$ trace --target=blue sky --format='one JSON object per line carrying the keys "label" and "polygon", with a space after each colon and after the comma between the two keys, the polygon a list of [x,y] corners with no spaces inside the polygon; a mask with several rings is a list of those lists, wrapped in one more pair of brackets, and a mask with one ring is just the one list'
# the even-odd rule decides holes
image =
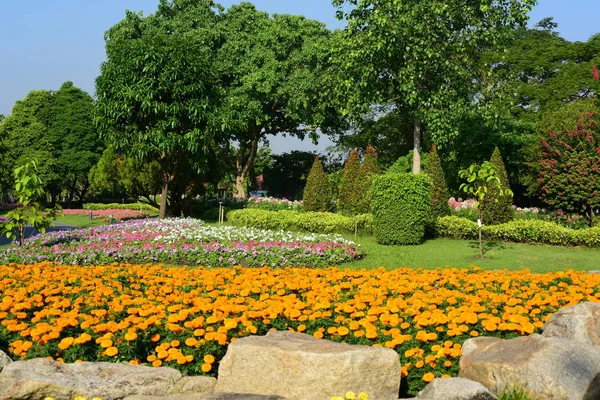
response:
{"label": "blue sky", "polygon": [[[58,89],[64,81],[71,80],[77,86],[93,94],[94,90],[94,81],[105,55],[103,35],[106,30],[124,17],[125,10],[144,11],[146,15],[155,11],[158,0],[31,0],[27,1],[7,1],[3,3],[0,28],[0,114],[9,114],[16,100],[24,98],[29,91],[37,89]],[[539,4],[531,14],[531,23],[552,15],[559,24],[558,32],[569,41],[585,41],[593,34],[599,32],[600,0],[539,0]],[[335,11],[329,0],[253,0],[257,8],[272,13],[302,14],[309,18],[320,20],[332,28],[339,28],[343,25],[335,19]],[[318,146],[313,146],[308,142],[304,143],[287,138],[272,140],[271,145],[276,153],[295,149],[312,150],[323,150],[329,143],[326,139]],[[239,2],[238,0],[223,0],[219,2],[226,7]]]}

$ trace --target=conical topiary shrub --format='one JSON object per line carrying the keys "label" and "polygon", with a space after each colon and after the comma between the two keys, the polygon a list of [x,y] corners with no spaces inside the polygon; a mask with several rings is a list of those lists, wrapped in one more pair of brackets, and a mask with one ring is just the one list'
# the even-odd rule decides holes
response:
{"label": "conical topiary shrub", "polygon": [[371,194],[370,194],[373,177],[379,174],[379,170],[377,162],[377,152],[372,145],[368,145],[365,151],[364,159],[360,171],[360,177],[357,184],[360,185],[357,202],[356,213],[359,214],[366,214],[371,212]]}
{"label": "conical topiary shrub", "polygon": [[[506,223],[514,218],[514,211],[512,207],[513,196],[497,196],[498,188],[494,185],[490,185],[489,191],[481,205],[481,209],[482,223],[490,225]],[[510,185],[506,169],[498,148],[496,147],[489,162],[494,166],[501,185],[502,189],[510,189]]]}
{"label": "conical topiary shrub", "polygon": [[447,216],[450,210],[448,204],[449,194],[444,172],[442,167],[440,158],[437,152],[437,147],[434,142],[430,151],[424,172],[429,175],[432,181],[432,212],[434,216],[440,217]]}
{"label": "conical topiary shrub", "polygon": [[340,184],[337,207],[340,212],[345,215],[355,215],[359,214],[359,206],[360,200],[364,194],[362,185],[361,184],[361,167],[359,155],[357,149],[353,149],[350,154],[348,159],[345,164],[342,178]]}
{"label": "conical topiary shrub", "polygon": [[303,198],[303,208],[307,211],[327,212],[331,210],[332,193],[330,184],[326,175],[321,161],[317,155],[307,178]]}

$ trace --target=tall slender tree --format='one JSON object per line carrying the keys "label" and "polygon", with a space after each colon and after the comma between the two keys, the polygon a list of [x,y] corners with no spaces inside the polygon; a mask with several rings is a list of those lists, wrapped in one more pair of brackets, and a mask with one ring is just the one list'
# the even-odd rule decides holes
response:
{"label": "tall slender tree", "polygon": [[317,156],[309,173],[306,182],[306,186],[304,190],[303,204],[303,208],[307,211],[327,212],[331,210],[332,192],[320,158]]}

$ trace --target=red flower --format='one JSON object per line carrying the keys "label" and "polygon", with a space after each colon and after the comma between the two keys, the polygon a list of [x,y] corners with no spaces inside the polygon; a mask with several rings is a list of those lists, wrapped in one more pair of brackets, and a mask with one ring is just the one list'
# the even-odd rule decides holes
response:
{"label": "red flower", "polygon": [[596,66],[597,65],[592,65],[593,75],[593,79],[595,80],[599,80],[599,72]]}

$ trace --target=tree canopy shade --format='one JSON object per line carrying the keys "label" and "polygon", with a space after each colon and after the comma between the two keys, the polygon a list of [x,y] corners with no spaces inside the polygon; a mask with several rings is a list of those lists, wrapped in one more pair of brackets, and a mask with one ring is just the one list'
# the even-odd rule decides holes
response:
{"label": "tree canopy shade", "polygon": [[98,117],[97,122],[102,134],[116,149],[145,161],[155,160],[160,164],[162,172],[162,192],[160,210],[160,217],[165,218],[168,195],[171,200],[170,214],[178,214],[181,195],[175,188],[185,188],[186,184],[174,181],[182,176],[176,170],[200,169],[205,166],[206,154],[219,140],[226,121],[216,112],[220,98],[216,75],[213,70],[210,37],[197,31],[192,34],[173,17],[184,11],[190,10],[188,24],[210,24],[216,16],[211,1],[195,2],[194,7],[188,2],[169,2],[161,0],[158,13],[145,18],[138,14],[127,11],[126,18],[110,29],[105,35],[107,59],[101,66],[101,73],[96,82]]}
{"label": "tree canopy shade", "polygon": [[422,122],[430,131],[432,140],[442,146],[455,131],[452,121],[461,109],[470,104],[475,96],[473,80],[484,71],[490,72],[492,68],[481,61],[483,51],[502,46],[515,28],[524,25],[527,20],[527,12],[536,4],[536,0],[479,0],[475,1],[457,0],[440,1],[434,0],[332,0],[333,4],[338,7],[338,18],[348,20],[348,27],[341,35],[343,39],[334,55],[342,79],[340,93],[347,115],[359,116],[367,112],[375,104],[393,105],[399,112],[408,113],[412,118],[414,129],[414,154],[413,173],[420,172],[420,147]]}
{"label": "tree canopy shade", "polygon": [[259,11],[250,2],[233,6],[221,15],[217,29],[222,44],[218,47],[216,65],[225,94],[223,105],[225,114],[230,115],[236,123],[230,130],[232,140],[236,141],[239,147],[236,160],[236,197],[245,197],[247,182],[261,141],[272,135],[283,133],[304,139],[307,135],[316,140],[316,128],[327,131],[341,124],[336,111],[329,103],[328,67],[331,33],[321,22],[306,19],[302,16],[274,15]]}

